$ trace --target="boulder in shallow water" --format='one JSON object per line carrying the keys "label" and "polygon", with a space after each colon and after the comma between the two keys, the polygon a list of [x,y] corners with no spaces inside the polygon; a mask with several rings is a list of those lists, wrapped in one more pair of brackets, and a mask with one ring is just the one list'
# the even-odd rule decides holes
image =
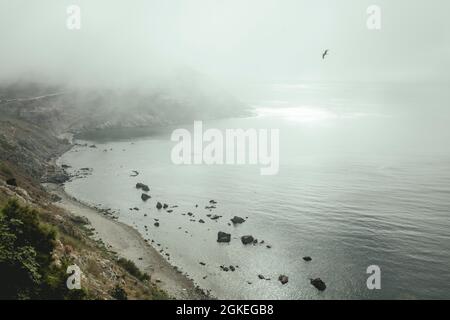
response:
{"label": "boulder in shallow water", "polygon": [[242,235],[241,240],[244,245],[250,244],[254,242],[254,238],[250,235],[245,235],[247,236],[243,236]]}
{"label": "boulder in shallow water", "polygon": [[159,210],[162,209],[163,206],[162,205],[160,202],[157,202],[156,208]]}
{"label": "boulder in shallow water", "polygon": [[159,222],[155,222],[154,225],[155,227],[159,227],[160,226]]}
{"label": "boulder in shallow water", "polygon": [[326,289],[326,285],[325,284],[320,278],[315,278],[317,279],[310,279],[310,283],[320,291],[324,291]]}
{"label": "boulder in shallow water", "polygon": [[229,243],[231,240],[231,234],[230,234],[223,232],[218,232],[218,235],[217,242],[222,243]]}
{"label": "boulder in shallow water", "polygon": [[146,192],[150,191],[149,187],[146,185],[142,183],[137,183],[136,186],[137,189],[140,189]]}
{"label": "boulder in shallow water", "polygon": [[240,224],[245,222],[245,219],[242,218],[237,216],[234,216],[231,220],[233,224]]}
{"label": "boulder in shallow water", "polygon": [[288,283],[288,277],[285,275],[280,275],[278,279],[283,285],[287,283]]}
{"label": "boulder in shallow water", "polygon": [[144,193],[142,193],[141,198],[143,201],[146,201],[152,197]]}
{"label": "boulder in shallow water", "polygon": [[303,260],[307,262],[313,261],[312,260],[312,258],[308,256],[304,256],[306,257],[303,257]]}
{"label": "boulder in shallow water", "polygon": [[168,208],[168,204],[165,203],[163,206],[164,209],[167,209]]}

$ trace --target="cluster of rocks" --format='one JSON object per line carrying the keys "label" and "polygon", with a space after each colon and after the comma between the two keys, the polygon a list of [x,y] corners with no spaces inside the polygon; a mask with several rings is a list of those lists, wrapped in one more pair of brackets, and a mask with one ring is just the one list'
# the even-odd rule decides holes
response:
{"label": "cluster of rocks", "polygon": [[220,269],[225,272],[231,271],[232,272],[236,271],[237,268],[239,268],[239,266],[232,266],[234,265],[226,266],[222,265],[221,264]]}
{"label": "cluster of rocks", "polygon": [[[239,238],[244,246],[250,245],[265,244],[264,240],[259,241],[251,235],[244,235]],[[231,243],[231,234],[220,230],[217,235],[217,243]],[[319,291],[324,291],[326,287],[325,283],[319,278],[310,279],[310,283]],[[245,223],[248,217],[244,218],[237,216],[230,219],[233,226],[236,226]],[[172,209],[168,210],[169,205],[158,201],[155,206],[159,210],[163,209],[170,213],[174,211]],[[231,265],[229,266],[221,265],[220,269],[225,272],[234,272],[239,267]],[[286,285],[289,281],[289,276],[282,274],[278,276],[278,280],[282,285]],[[205,209],[211,211],[216,208],[217,201],[211,199],[208,206],[205,206]],[[147,192],[150,190],[148,186],[142,183],[137,183],[135,188]],[[208,214],[205,216],[216,222],[223,216],[215,214]],[[181,213],[190,217],[190,222],[195,222],[198,220],[192,219],[196,216],[191,212]],[[141,193],[141,200],[146,201],[152,197],[145,193]],[[261,274],[258,274],[258,279],[270,281],[271,279]],[[312,257],[306,256],[302,259],[306,262],[312,261]],[[160,227],[160,222],[156,218],[153,226]],[[203,225],[206,222],[202,219],[197,221]],[[136,176],[139,174],[136,170],[132,172],[136,173],[132,176]],[[205,266],[207,265],[203,262],[199,262],[200,265]],[[270,250],[270,244],[265,246]],[[194,206],[198,209],[198,204]],[[178,206],[173,206],[170,208],[175,208]],[[169,254],[164,254],[169,258]],[[207,276],[203,276],[204,280]],[[138,207],[133,209],[138,210]],[[232,225],[229,222],[228,225]],[[181,227],[177,228],[181,230]],[[188,234],[188,231],[184,232]],[[160,252],[164,252],[161,249]],[[146,226],[146,231],[148,230]]]}
{"label": "cluster of rocks", "polygon": [[[159,210],[163,209],[167,209],[169,206],[169,205],[165,203],[163,205],[162,203],[158,201],[156,205],[156,208]],[[169,210],[170,211],[169,213],[173,211]]]}

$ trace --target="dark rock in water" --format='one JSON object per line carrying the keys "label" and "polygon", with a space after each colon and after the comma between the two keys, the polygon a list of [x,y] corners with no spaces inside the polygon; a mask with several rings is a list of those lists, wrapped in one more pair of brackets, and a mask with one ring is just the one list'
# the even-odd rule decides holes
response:
{"label": "dark rock in water", "polygon": [[308,256],[304,256],[306,257],[303,257],[303,260],[308,262],[312,260],[312,258]]}
{"label": "dark rock in water", "polygon": [[139,208],[135,207],[134,206],[133,210],[138,211],[139,211]]}
{"label": "dark rock in water", "polygon": [[150,191],[149,187],[146,185],[142,183],[137,183],[136,186],[137,189],[141,189],[146,192]]}
{"label": "dark rock in water", "polygon": [[167,209],[168,208],[168,204],[165,203],[163,206],[164,209]]}
{"label": "dark rock in water", "polygon": [[243,236],[242,235],[241,240],[244,245],[250,244],[254,242],[254,238],[250,235],[245,235],[247,236]]}
{"label": "dark rock in water", "polygon": [[266,248],[271,249],[272,247],[270,245],[266,245]]}
{"label": "dark rock in water", "polygon": [[159,227],[160,226],[159,222],[155,222],[154,225],[155,227]]}
{"label": "dark rock in water", "polygon": [[283,285],[287,283],[288,283],[288,277],[284,275],[280,275],[278,279]]}
{"label": "dark rock in water", "polygon": [[139,172],[135,170],[131,171],[134,172],[129,176],[134,177],[135,177],[139,175]]}
{"label": "dark rock in water", "polygon": [[91,148],[97,148],[96,145],[93,144],[93,145],[88,146]]}
{"label": "dark rock in water", "polygon": [[143,201],[146,201],[152,197],[144,193],[142,193],[141,198]]}
{"label": "dark rock in water", "polygon": [[326,289],[326,285],[325,284],[320,278],[315,278],[317,279],[310,279],[310,283],[320,291],[324,291]]}
{"label": "dark rock in water", "polygon": [[231,265],[229,268],[233,273],[235,271],[235,267]]}
{"label": "dark rock in water", "polygon": [[189,212],[188,213],[187,212],[188,216],[193,216],[193,213]]}
{"label": "dark rock in water", "polygon": [[167,210],[167,213],[172,213],[174,211],[172,210]]}
{"label": "dark rock in water", "polygon": [[7,185],[13,186],[17,186],[17,182],[15,178],[11,178],[6,180]]}
{"label": "dark rock in water", "polygon": [[160,202],[157,202],[156,208],[159,210],[162,209],[163,206],[162,205]]}
{"label": "dark rock in water", "polygon": [[237,216],[234,216],[231,220],[233,224],[240,224],[246,221],[245,220],[245,219],[242,218]]}
{"label": "dark rock in water", "polygon": [[210,218],[212,220],[216,220],[222,217],[223,216],[215,215]]}
{"label": "dark rock in water", "polygon": [[213,200],[210,200],[209,203],[212,204],[217,204],[217,201]]}
{"label": "dark rock in water", "polygon": [[201,219],[199,219],[199,223],[205,223],[205,221]]}
{"label": "dark rock in water", "polygon": [[258,242],[258,240],[256,239],[255,240],[254,238],[253,243],[255,246]]}
{"label": "dark rock in water", "polygon": [[230,234],[223,232],[218,232],[218,235],[217,242],[222,243],[229,243],[231,240],[231,234]]}
{"label": "dark rock in water", "polygon": [[259,274],[258,277],[259,279],[264,280],[265,278],[263,275]]}
{"label": "dark rock in water", "polygon": [[205,266],[207,264],[203,262],[198,263],[203,266]]}

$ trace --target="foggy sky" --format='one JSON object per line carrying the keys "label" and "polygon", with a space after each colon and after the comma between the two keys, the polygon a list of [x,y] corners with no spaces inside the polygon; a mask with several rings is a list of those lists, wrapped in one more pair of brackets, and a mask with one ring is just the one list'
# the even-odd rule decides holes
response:
{"label": "foggy sky", "polygon": [[[93,0],[0,0],[0,80],[11,80],[17,78],[36,77],[40,79],[87,83],[102,83],[111,82],[122,84],[160,79],[185,69],[192,70],[221,81],[254,82],[289,80],[357,81],[450,81],[450,2],[446,0],[340,0],[131,0],[127,1]],[[366,8],[372,4],[378,4],[382,10],[382,30],[370,32],[366,26]],[[66,28],[67,8],[71,3],[81,6],[81,31],[71,31]],[[321,54],[326,47],[331,51],[326,61],[322,61]]]}

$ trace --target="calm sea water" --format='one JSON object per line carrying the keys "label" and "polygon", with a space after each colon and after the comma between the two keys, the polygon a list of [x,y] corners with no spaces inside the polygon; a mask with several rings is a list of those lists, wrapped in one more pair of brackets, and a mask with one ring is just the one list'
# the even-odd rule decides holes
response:
{"label": "calm sea water", "polygon": [[[110,141],[96,141],[98,149],[76,148],[64,155],[59,162],[71,165],[73,170],[85,167],[93,168],[92,175],[65,184],[67,192],[86,202],[119,211],[119,220],[135,227],[147,239],[152,239],[170,254],[170,261],[192,277],[198,284],[220,298],[269,299],[395,299],[450,298],[450,134],[448,108],[450,100],[443,90],[435,86],[303,84],[272,84],[253,88],[245,98],[257,111],[255,117],[204,122],[204,127],[221,128],[280,128],[280,172],[274,176],[260,176],[258,166],[175,166],[170,159],[171,143],[169,130],[147,137]],[[381,269],[381,290],[367,290],[368,265],[378,265]],[[149,184],[152,199],[144,203],[135,187],[136,181]],[[248,234],[265,241],[265,245],[243,246],[238,237]],[[326,291],[320,292],[310,285],[309,279],[319,277],[328,285]],[[217,231],[232,233],[231,244],[217,244]],[[171,214],[155,208],[156,200],[177,206]],[[248,219],[243,225],[227,225],[234,214]],[[239,265],[235,272],[223,272],[219,265]],[[205,209],[210,199],[218,201],[217,208],[211,212]],[[289,275],[289,283],[283,286],[277,279],[280,274]],[[224,216],[216,221],[210,220],[206,215],[211,213]],[[312,262],[303,262],[302,256],[312,256]],[[160,219],[160,228],[153,227],[154,219]],[[132,169],[140,172],[138,177],[130,177]],[[259,280],[259,273],[272,280]],[[183,214],[194,212],[195,218]],[[138,207],[140,211],[129,211],[133,207]]]}

